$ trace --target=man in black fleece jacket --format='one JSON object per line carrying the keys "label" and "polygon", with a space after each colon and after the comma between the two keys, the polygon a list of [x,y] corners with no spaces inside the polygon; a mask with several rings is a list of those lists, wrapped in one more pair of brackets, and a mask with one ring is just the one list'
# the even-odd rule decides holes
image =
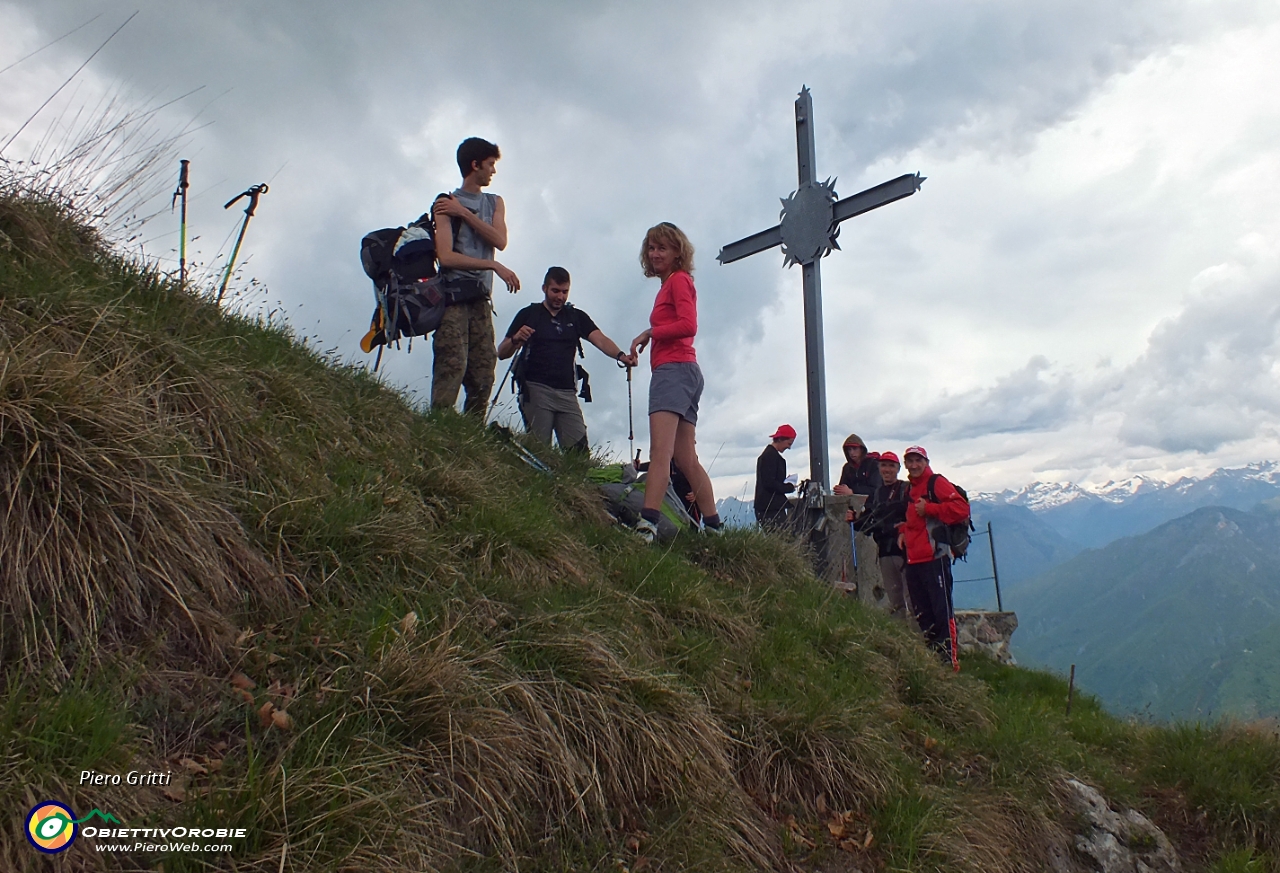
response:
{"label": "man in black fleece jacket", "polygon": [[795,485],[786,481],[786,465],[781,453],[792,447],[797,432],[788,424],[782,424],[771,437],[771,442],[758,458],[754,503],[755,516],[759,525],[768,528],[778,528],[785,522],[789,506],[785,495],[795,490]]}

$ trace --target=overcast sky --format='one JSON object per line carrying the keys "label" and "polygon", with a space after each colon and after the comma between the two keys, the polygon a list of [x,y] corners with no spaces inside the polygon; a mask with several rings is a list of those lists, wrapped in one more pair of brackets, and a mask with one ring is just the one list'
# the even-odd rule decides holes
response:
{"label": "overcast sky", "polygon": [[[823,273],[832,464],[846,433],[856,430],[874,450],[925,444],[937,468],[972,489],[993,490],[1038,481],[1100,482],[1137,473],[1167,479],[1280,455],[1280,4],[1238,2],[955,2],[388,3],[0,0],[0,69],[103,13],[71,36],[0,73],[1,143],[134,11],[140,11],[4,153],[19,160],[50,125],[108,94],[134,107],[154,107],[199,88],[155,115],[157,130],[192,129],[179,149],[192,162],[194,257],[215,267],[243,213],[221,205],[252,183],[271,182],[245,244],[247,267],[235,305],[282,310],[299,332],[355,362],[373,302],[357,257],[364,232],[410,221],[459,181],[453,150],[470,134],[496,141],[504,153],[492,189],[506,200],[511,245],[499,258],[522,277],[523,292],[495,294],[499,336],[519,307],[537,300],[545,267],[560,263],[574,274],[571,299],[621,344],[643,329],[658,284],[641,276],[636,257],[646,227],[666,219],[683,227],[696,245],[701,329],[696,344],[707,382],[698,439],[721,496],[742,494],[772,428],[789,421],[802,433],[788,465],[807,473],[801,275],[775,250],[722,268],[714,259],[720,246],[777,222],[780,200],[796,187],[793,99],[803,83],[813,90],[819,177],[835,176],[841,197],[910,171],[929,177],[920,194],[847,222]],[[627,394],[622,372],[589,348],[595,402],[585,407],[593,442],[627,452]],[[430,390],[430,346],[415,342],[413,352],[384,355],[386,379],[422,397]],[[148,254],[176,266],[177,221],[163,211],[143,234]],[[647,448],[647,368],[635,381],[638,444]],[[176,159],[159,185],[165,202],[176,180]]]}

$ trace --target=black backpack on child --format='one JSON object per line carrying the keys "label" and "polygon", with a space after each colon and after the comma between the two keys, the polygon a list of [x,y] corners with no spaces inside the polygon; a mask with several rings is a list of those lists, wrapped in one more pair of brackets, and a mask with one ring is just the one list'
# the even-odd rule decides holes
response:
{"label": "black backpack on child", "polygon": [[[938,529],[944,532],[943,543],[949,547],[953,558],[957,560],[965,558],[970,541],[970,532],[975,530],[971,516],[962,521],[952,524],[939,524]],[[926,499],[933,503],[939,503],[935,490],[936,482],[940,474],[933,473],[928,480]],[[951,483],[955,489],[968,506],[969,502],[966,491],[955,483]]]}

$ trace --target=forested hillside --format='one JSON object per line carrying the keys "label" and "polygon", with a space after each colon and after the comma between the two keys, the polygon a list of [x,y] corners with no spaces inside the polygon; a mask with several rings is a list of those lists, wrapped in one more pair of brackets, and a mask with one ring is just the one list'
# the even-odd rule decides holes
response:
{"label": "forested hillside", "polygon": [[1280,673],[1275,640],[1280,627],[1280,514],[1270,511],[1245,512],[1209,506],[1165,524],[1144,535],[1120,540],[1098,550],[1088,551],[1043,574],[1018,591],[1016,603],[1021,625],[1013,645],[1019,659],[1063,672],[1075,662],[1079,682],[1117,713],[1146,713],[1158,718],[1211,719],[1226,716],[1251,718],[1280,715],[1275,679]]}

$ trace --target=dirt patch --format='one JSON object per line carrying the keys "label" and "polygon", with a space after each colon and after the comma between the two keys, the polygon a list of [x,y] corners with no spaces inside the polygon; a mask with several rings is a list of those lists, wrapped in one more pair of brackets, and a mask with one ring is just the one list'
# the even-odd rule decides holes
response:
{"label": "dirt patch", "polygon": [[1144,806],[1149,817],[1166,835],[1175,846],[1186,868],[1190,870],[1202,870],[1207,868],[1213,858],[1217,856],[1218,846],[1213,837],[1207,817],[1203,811],[1195,809],[1181,792],[1174,788],[1152,788],[1144,790],[1143,795],[1148,801]]}

